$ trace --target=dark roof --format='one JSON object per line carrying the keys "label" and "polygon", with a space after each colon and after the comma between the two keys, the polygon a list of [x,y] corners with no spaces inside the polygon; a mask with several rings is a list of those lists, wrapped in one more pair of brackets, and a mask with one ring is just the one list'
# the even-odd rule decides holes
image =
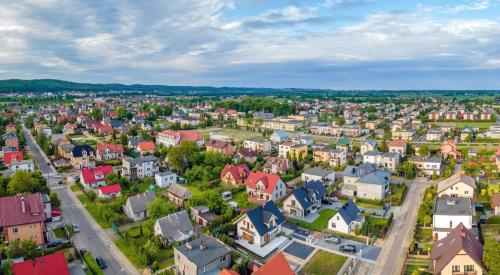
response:
{"label": "dark roof", "polygon": [[281,213],[276,205],[273,201],[269,201],[265,203],[265,204],[252,209],[245,214],[250,220],[254,227],[261,236],[272,230],[274,228],[269,228],[265,223],[269,222],[269,219],[273,216],[275,216],[277,220],[276,221],[278,225],[284,223],[285,219],[284,215]]}
{"label": "dark roof", "polygon": [[305,169],[303,173],[306,174],[318,176],[324,177],[332,173],[333,173],[333,171],[328,169],[326,169],[319,167],[315,167],[311,168]]}
{"label": "dark roof", "polygon": [[[212,238],[205,235],[203,235],[197,239],[187,243],[175,248],[178,252],[182,254],[198,267],[204,266],[217,259],[231,252],[231,250],[224,245],[218,241]],[[199,249],[203,241],[205,247],[203,250]]]}
{"label": "dark roof", "polygon": [[315,193],[316,197],[316,200],[320,200],[324,195],[326,191],[326,189],[321,181],[310,181],[299,187],[293,190],[292,193],[295,197],[300,205],[305,209],[307,209],[312,204],[313,200],[313,196]]}
{"label": "dark roof", "polygon": [[357,219],[360,212],[360,211],[354,202],[350,199],[349,199],[347,203],[346,203],[341,207],[340,207],[338,212],[339,214],[346,223],[346,224],[350,224],[353,220]]}
{"label": "dark roof", "polygon": [[77,145],[72,149],[72,153],[73,157],[82,157],[82,153],[85,151],[88,152],[93,152],[95,155],[95,149],[91,146],[87,144],[83,144],[85,145]]}
{"label": "dark roof", "polygon": [[436,200],[433,213],[436,215],[456,215],[463,216],[467,215],[468,216],[473,214],[473,206],[471,198],[457,197],[437,197]]}

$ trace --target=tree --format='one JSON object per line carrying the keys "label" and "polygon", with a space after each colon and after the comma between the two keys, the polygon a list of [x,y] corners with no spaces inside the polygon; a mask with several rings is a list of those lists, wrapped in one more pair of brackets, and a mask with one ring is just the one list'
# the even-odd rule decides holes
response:
{"label": "tree", "polygon": [[430,150],[429,146],[424,144],[425,145],[421,145],[418,151],[419,155],[421,156],[425,156],[429,155],[430,151]]}
{"label": "tree", "polygon": [[18,239],[13,242],[11,242],[6,252],[8,258],[12,259],[22,257],[23,255],[23,250],[21,246],[21,243],[19,239]]}
{"label": "tree", "polygon": [[49,196],[51,204],[51,205],[56,207],[60,206],[61,203],[57,195],[58,194],[53,191],[51,191]]}
{"label": "tree", "polygon": [[146,257],[148,265],[149,264],[154,260],[155,256],[159,254],[160,250],[158,246],[153,242],[150,240],[149,240],[144,244],[143,249],[144,254]]}
{"label": "tree", "polygon": [[28,259],[33,259],[39,257],[40,251],[39,253],[38,247],[38,243],[34,240],[30,239],[26,239],[22,241],[21,242],[21,248],[24,254],[24,257]]}
{"label": "tree", "polygon": [[500,242],[492,238],[486,238],[484,247],[483,256],[483,261],[485,266],[488,270],[490,274],[500,274]]}
{"label": "tree", "polygon": [[119,177],[115,172],[113,172],[109,173],[106,177],[106,184],[108,185],[118,183],[120,182],[120,178]]}
{"label": "tree", "polygon": [[388,147],[387,142],[384,138],[380,144],[380,150],[383,152],[388,152]]}
{"label": "tree", "polygon": [[91,190],[87,192],[87,195],[90,201],[95,201],[95,200],[97,197],[97,195],[95,191],[93,190]]}
{"label": "tree", "polygon": [[31,172],[21,170],[17,170],[13,176],[10,179],[8,186],[8,193],[12,195],[23,193],[33,193],[38,192],[42,190],[42,183],[39,179],[35,178]]}
{"label": "tree", "polygon": [[185,168],[189,167],[189,166],[200,162],[201,158],[200,149],[196,143],[192,141],[183,141],[177,146],[171,149],[168,154],[168,160],[169,164],[174,170],[178,171],[182,174]]}
{"label": "tree", "polygon": [[427,225],[431,224],[432,220],[432,217],[429,215],[425,215],[423,218],[424,227]]}
{"label": "tree", "polygon": [[149,203],[147,207],[149,216],[154,220],[163,217],[172,213],[176,211],[175,206],[171,203],[160,198],[156,198],[153,202]]}

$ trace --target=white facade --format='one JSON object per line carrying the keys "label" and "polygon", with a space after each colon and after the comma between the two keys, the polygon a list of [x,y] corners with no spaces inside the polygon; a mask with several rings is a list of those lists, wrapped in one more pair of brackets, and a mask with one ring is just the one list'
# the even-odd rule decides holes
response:
{"label": "white facade", "polygon": [[301,175],[301,177],[302,181],[306,182],[311,181],[319,181],[323,182],[328,185],[330,185],[334,183],[335,181],[335,173],[334,171],[330,171],[332,172],[325,176],[310,174],[306,173],[308,172],[303,172]]}
{"label": "white facade", "polygon": [[11,163],[10,169],[11,169],[14,174],[17,170],[18,170],[34,172],[35,171],[34,164],[33,160],[26,160],[18,161],[15,159],[13,159]]}
{"label": "white facade", "polygon": [[260,141],[248,140],[244,140],[244,148],[250,149],[256,152],[258,152],[266,154],[270,152],[272,147],[271,146],[271,141]]}
{"label": "white facade", "polygon": [[349,225],[345,222],[341,215],[337,212],[333,217],[332,216],[328,222],[328,229],[333,231],[342,232],[340,233],[348,234],[351,229]]}
{"label": "white facade", "polygon": [[155,182],[158,187],[163,188],[167,188],[173,183],[177,183],[177,176],[175,173],[171,172],[167,172],[163,173],[158,172],[156,173],[155,174]]}

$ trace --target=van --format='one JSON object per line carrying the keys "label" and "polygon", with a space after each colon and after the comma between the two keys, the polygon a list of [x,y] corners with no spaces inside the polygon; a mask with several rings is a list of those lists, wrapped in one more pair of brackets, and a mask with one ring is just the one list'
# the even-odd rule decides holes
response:
{"label": "van", "polygon": [[224,201],[227,201],[232,199],[232,193],[229,191],[224,192],[222,193],[222,197]]}

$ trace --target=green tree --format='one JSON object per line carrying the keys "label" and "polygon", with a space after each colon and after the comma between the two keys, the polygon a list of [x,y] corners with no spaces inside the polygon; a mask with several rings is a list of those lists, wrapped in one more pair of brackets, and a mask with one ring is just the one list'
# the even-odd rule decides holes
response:
{"label": "green tree", "polygon": [[432,220],[432,217],[429,215],[425,215],[423,218],[424,227],[427,225],[431,224]]}
{"label": "green tree", "polygon": [[6,252],[8,258],[12,259],[22,257],[23,255],[23,250],[21,246],[21,243],[19,239],[18,239],[13,242],[11,242]]}
{"label": "green tree", "polygon": [[114,172],[109,173],[106,177],[106,184],[108,185],[118,183],[120,182],[120,177]]}
{"label": "green tree", "polygon": [[191,141],[182,141],[177,147],[171,148],[168,154],[168,161],[170,166],[175,170],[182,174],[186,168],[200,161],[201,158],[200,149],[195,142]]}
{"label": "green tree", "polygon": [[21,248],[24,254],[24,257],[28,259],[32,259],[36,258],[40,256],[40,252],[38,249],[38,243],[34,240],[30,239],[26,239],[22,241],[21,242]]}
{"label": "green tree", "polygon": [[42,183],[39,179],[35,178],[31,172],[21,170],[17,170],[13,176],[10,179],[8,186],[8,193],[12,195],[23,193],[34,193],[42,190]]}
{"label": "green tree", "polygon": [[426,156],[430,154],[430,149],[428,145],[423,144],[423,145],[420,146],[418,152],[422,157]]}
{"label": "green tree", "polygon": [[60,206],[61,203],[57,195],[58,194],[53,191],[51,191],[49,196],[51,204],[51,205],[56,207]]}
{"label": "green tree", "polygon": [[500,274],[500,242],[492,238],[486,238],[484,247],[483,256],[483,261],[485,266],[488,270],[490,274]]}
{"label": "green tree", "polygon": [[160,251],[160,250],[157,244],[156,244],[150,240],[149,240],[144,244],[143,249],[143,251],[146,257],[147,261],[148,265],[149,264],[155,259],[156,255],[158,255]]}
{"label": "green tree", "polygon": [[147,207],[148,209],[148,213],[151,218],[155,220],[159,218],[163,217],[172,213],[176,210],[174,205],[171,203],[167,201],[160,198],[156,198],[153,202],[149,203]]}
{"label": "green tree", "polygon": [[90,201],[95,201],[97,197],[97,195],[95,191],[93,190],[91,190],[87,192],[87,195]]}

